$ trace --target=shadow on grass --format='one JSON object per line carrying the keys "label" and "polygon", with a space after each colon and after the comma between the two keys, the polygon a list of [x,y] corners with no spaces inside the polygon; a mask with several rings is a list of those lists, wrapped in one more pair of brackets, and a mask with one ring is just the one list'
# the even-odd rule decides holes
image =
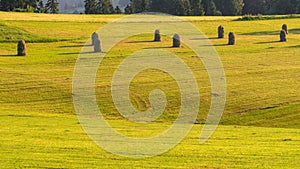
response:
{"label": "shadow on grass", "polygon": [[225,44],[212,44],[202,45],[199,46],[203,47],[210,47],[215,46],[213,47],[222,46],[235,46],[233,45],[228,45],[227,43]]}
{"label": "shadow on grass", "polygon": [[277,41],[272,41],[260,42],[254,43],[257,44],[267,44],[278,43],[282,43],[284,42],[280,42],[279,40]]}
{"label": "shadow on grass", "polygon": [[174,48],[174,49],[178,48],[178,49],[183,47],[179,47],[167,46],[163,46],[161,47],[156,47],[142,48],[145,49],[170,49]]}
{"label": "shadow on grass", "polygon": [[286,48],[300,48],[300,45],[295,45],[297,46],[289,46]]}
{"label": "shadow on grass", "polygon": [[265,35],[279,35],[280,31],[281,30],[277,31],[268,31],[254,32],[244,33],[240,35],[252,35],[256,36]]}
{"label": "shadow on grass", "polygon": [[7,55],[0,55],[0,57],[27,57],[25,56],[19,56],[15,54],[9,54]]}
{"label": "shadow on grass", "polygon": [[156,41],[152,40],[144,40],[142,41],[137,41],[125,42],[128,43],[149,43],[153,42],[158,43]]}
{"label": "shadow on grass", "polygon": [[[280,29],[277,30],[279,31],[268,31],[254,32],[244,33],[240,35],[252,35],[256,36],[265,35],[279,35],[280,33]],[[297,29],[290,29],[288,30],[289,34],[300,34],[300,28],[295,28]]]}
{"label": "shadow on grass", "polygon": [[86,54],[93,54],[96,52],[90,51],[88,52],[72,52],[60,53],[57,55],[73,55]]}
{"label": "shadow on grass", "polygon": [[222,39],[224,38],[213,37],[209,37],[211,38],[193,38],[189,40],[211,40]]}
{"label": "shadow on grass", "polygon": [[89,45],[75,45],[63,46],[59,46],[59,48],[77,48],[81,47],[81,48],[85,46],[94,46],[91,44]]}
{"label": "shadow on grass", "polygon": [[289,34],[300,34],[300,28],[296,28],[298,29],[291,29],[289,30]]}

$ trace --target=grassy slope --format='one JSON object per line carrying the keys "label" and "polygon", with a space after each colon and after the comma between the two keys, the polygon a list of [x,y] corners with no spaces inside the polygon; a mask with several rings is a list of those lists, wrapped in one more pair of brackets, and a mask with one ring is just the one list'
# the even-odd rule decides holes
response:
{"label": "grassy slope", "polygon": [[[196,126],[187,139],[180,145],[163,156],[141,160],[126,159],[105,153],[91,142],[77,123],[72,104],[71,87],[73,68],[79,51],[91,33],[106,23],[120,16],[99,16],[51,15],[0,13],[0,23],[7,28],[27,32],[29,40],[34,38],[63,39],[67,41],[47,43],[27,43],[29,56],[25,58],[19,57],[14,57],[16,44],[9,42],[2,42],[0,46],[0,79],[1,141],[0,148],[3,166],[12,167],[24,166],[33,167],[67,167],[76,168],[86,166],[94,167],[99,166],[116,167],[121,159],[124,167],[129,168],[133,165],[140,168],[161,166],[170,168],[187,167],[244,168],[292,168],[299,165],[299,115],[299,75],[299,57],[300,53],[298,40],[300,36],[299,30],[300,26],[299,19],[259,21],[239,22],[220,17],[188,18],[211,38],[224,64],[228,82],[228,93],[227,104],[222,124],[231,125],[248,125],[252,127],[221,126],[212,139],[206,145],[197,145],[197,137],[201,126]],[[224,46],[226,39],[222,40],[214,39],[216,27],[220,24],[224,25],[227,31],[234,31],[237,35],[237,46]],[[202,103],[200,119],[204,118],[209,104],[209,91],[207,79],[201,85]],[[287,43],[277,43],[278,35],[273,35],[283,23],[287,23],[291,31]],[[133,98],[140,109],[147,108],[147,101],[144,93],[135,92]],[[115,119],[115,111],[111,104],[103,103],[102,107],[107,113],[108,118]],[[187,52],[184,56],[195,70],[197,65],[192,65],[192,61],[188,56],[192,54]],[[107,88],[106,83],[98,80],[97,85],[99,89]],[[121,128],[124,122],[117,120],[115,126]],[[177,108],[178,103],[171,102],[170,108]],[[125,133],[135,130],[131,127],[127,127]],[[207,77],[201,71],[199,77]],[[259,128],[256,126],[265,127],[278,127],[276,128]],[[151,89],[151,85],[146,85],[145,89]],[[167,115],[163,120],[173,117]],[[113,59],[113,64],[119,63]],[[140,80],[147,81],[147,77]],[[177,91],[170,91],[171,95]],[[295,129],[281,129],[285,127]],[[150,35],[143,38],[152,38]],[[167,113],[172,114],[172,109]],[[139,134],[133,131],[133,135]]]}

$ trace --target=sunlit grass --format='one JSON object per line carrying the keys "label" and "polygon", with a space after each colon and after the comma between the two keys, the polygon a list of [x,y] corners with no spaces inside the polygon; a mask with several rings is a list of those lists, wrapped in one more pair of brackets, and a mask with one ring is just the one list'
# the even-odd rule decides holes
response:
{"label": "sunlit grass", "polygon": [[[298,168],[300,159],[299,145],[300,109],[299,103],[300,83],[300,64],[299,60],[300,52],[300,19],[248,21],[232,21],[237,17],[184,17],[204,32],[214,45],[223,63],[227,81],[227,102],[220,128],[207,143],[203,145],[197,144],[202,125],[196,125],[187,138],[179,145],[167,153],[157,157],[138,160],[119,157],[106,152],[94,144],[83,131],[75,115],[72,100],[72,84],[73,70],[78,56],[83,46],[93,32],[97,30],[105,24],[123,16],[124,15],[55,15],[10,13],[0,12],[0,22],[5,28],[0,36],[3,40],[9,34],[14,40],[0,42],[0,150],[1,168],[112,168],[183,168]],[[181,57],[193,70],[197,79],[201,96],[201,105],[198,120],[203,123],[210,105],[210,83],[206,72],[202,64],[187,47],[178,49],[168,48],[172,45],[170,37],[163,37],[164,41],[160,43],[152,43],[153,36],[149,34],[131,37],[118,44],[111,53],[103,61],[104,67],[100,68],[97,76],[96,91],[100,109],[113,127],[127,135],[137,137],[153,136],[168,128],[174,119],[180,105],[180,101],[177,97],[179,92],[173,79],[161,72],[152,70],[141,72],[134,80],[130,89],[132,102],[139,110],[146,110],[149,106],[148,93],[158,87],[165,91],[169,100],[166,112],[159,120],[150,124],[135,124],[124,120],[115,109],[110,97],[110,86],[111,76],[119,63],[129,54],[142,48],[149,47],[163,47]],[[227,46],[227,39],[217,39],[217,29],[218,25],[224,25],[226,33],[233,31],[236,35],[238,43],[234,46]],[[27,57],[16,57],[16,41],[22,38],[27,40]],[[279,32],[283,23],[288,24],[290,31],[287,43],[279,43]],[[40,39],[55,39],[59,41],[44,41]]]}

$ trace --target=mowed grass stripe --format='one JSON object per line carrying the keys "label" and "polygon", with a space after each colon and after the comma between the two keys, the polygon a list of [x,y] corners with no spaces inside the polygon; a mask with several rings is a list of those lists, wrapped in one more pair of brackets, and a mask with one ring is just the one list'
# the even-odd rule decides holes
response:
{"label": "mowed grass stripe", "polygon": [[[207,167],[220,168],[256,168],[293,168],[299,165],[299,151],[298,146],[300,129],[287,129],[255,127],[225,126],[220,126],[214,135],[207,143],[200,145],[198,141],[198,136],[202,125],[196,125],[186,139],[179,145],[165,154],[157,157],[142,159],[133,159],[116,156],[108,153],[96,146],[85,134],[81,127],[77,122],[76,116],[70,115],[63,115],[43,114],[31,112],[17,112],[13,113],[8,111],[6,116],[1,116],[2,121],[1,126],[1,160],[4,168],[18,167],[65,168],[96,168],[100,166],[104,168],[115,168],[121,165],[124,168],[142,168],[146,167],[155,168],[189,168],[198,167],[203,168]],[[148,127],[136,126],[138,131],[144,130],[141,132],[133,132],[124,128],[125,121],[112,121],[117,128],[122,129],[122,133],[136,136],[146,133]],[[166,124],[152,124],[159,129],[163,129]],[[22,117],[17,115],[22,113]]]}

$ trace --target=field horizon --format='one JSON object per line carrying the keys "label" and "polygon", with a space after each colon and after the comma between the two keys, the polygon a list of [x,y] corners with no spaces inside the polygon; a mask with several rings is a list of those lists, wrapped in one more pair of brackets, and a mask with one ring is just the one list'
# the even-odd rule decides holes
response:
{"label": "field horizon", "polygon": [[[154,136],[167,129],[176,119],[180,103],[178,87],[172,78],[159,71],[149,70],[138,74],[131,84],[130,95],[133,105],[139,110],[144,111],[150,108],[149,92],[158,87],[165,91],[168,101],[165,113],[149,125],[132,123],[121,116],[111,100],[111,77],[117,66],[130,54],[140,49],[151,48],[160,48],[178,55],[195,73],[201,97],[198,117],[193,128],[185,139],[178,145],[166,153],[159,156],[142,159],[132,159],[111,154],[96,145],[86,134],[79,123],[73,106],[72,83],[75,64],[82,49],[96,30],[126,15],[66,15],[36,14],[0,12],[0,115],[1,119],[0,136],[1,168],[200,168],[222,169],[227,168],[299,168],[300,160],[300,61],[300,18],[277,19],[248,21],[237,21],[238,17],[179,17],[188,21],[204,32],[218,53],[223,65],[226,76],[227,86],[226,106],[219,127],[210,140],[203,144],[199,144],[199,136],[206,119],[211,102],[211,88],[209,78],[203,64],[187,46],[176,49],[170,47],[172,43],[171,37],[164,35],[161,43],[153,43],[153,34],[143,34],[127,38],[116,45],[103,60],[103,67],[98,70],[95,89],[99,108],[111,125],[119,132],[132,137],[149,137]],[[16,57],[17,42],[22,39],[26,40],[27,50],[27,57]],[[278,41],[282,24],[287,24],[289,29],[288,41],[283,43]],[[236,46],[227,46],[227,35],[230,31],[236,34]],[[217,29],[219,25],[225,26],[225,39],[217,39]]]}

